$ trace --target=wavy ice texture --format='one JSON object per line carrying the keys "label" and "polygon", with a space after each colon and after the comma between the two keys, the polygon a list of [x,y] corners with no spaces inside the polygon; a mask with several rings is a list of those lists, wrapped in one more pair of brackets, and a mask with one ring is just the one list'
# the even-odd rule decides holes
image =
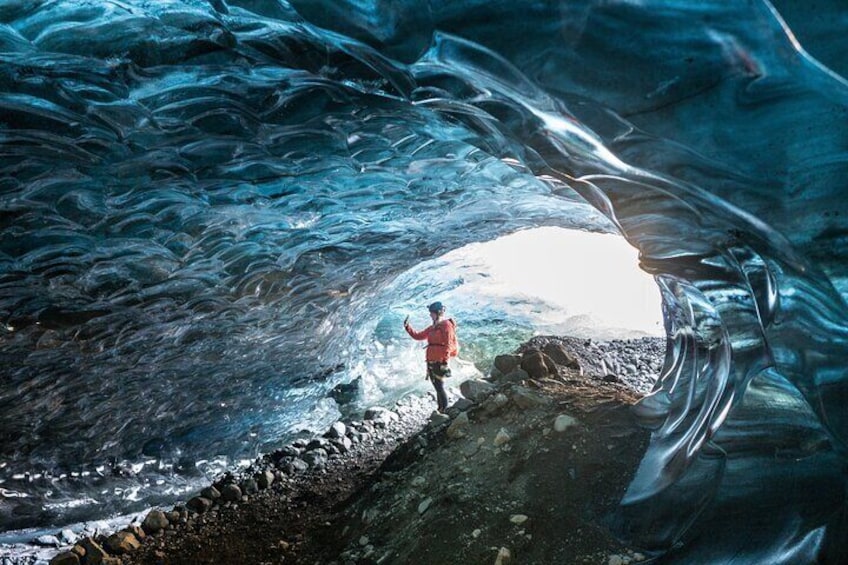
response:
{"label": "wavy ice texture", "polygon": [[[0,311],[8,328],[3,338],[2,451],[7,477],[38,467],[57,473],[106,460],[180,461],[221,453],[237,458],[267,448],[299,422],[301,404],[325,411],[314,392],[338,380],[340,364],[357,364],[356,350],[379,320],[380,294],[411,265],[472,242],[543,224],[620,233],[639,250],[643,269],[655,276],[663,295],[669,345],[665,368],[655,390],[636,407],[653,438],[613,524],[622,537],[670,562],[840,562],[847,559],[845,480],[848,253],[844,197],[848,175],[848,82],[806,53],[773,6],[765,2],[487,2],[140,1],[17,2],[0,7],[2,142]],[[845,53],[842,36],[826,40],[829,20],[804,21],[823,54]],[[56,520],[37,503],[0,516],[11,526]],[[31,482],[26,491],[34,499],[70,486]],[[423,300],[432,291],[421,284],[403,297]],[[104,509],[126,508],[127,502],[111,500]]]}

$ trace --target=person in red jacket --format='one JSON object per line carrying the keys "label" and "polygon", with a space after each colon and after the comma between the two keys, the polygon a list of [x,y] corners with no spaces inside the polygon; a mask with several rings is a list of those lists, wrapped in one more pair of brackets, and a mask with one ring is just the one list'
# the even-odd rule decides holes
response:
{"label": "person in red jacket", "polygon": [[447,396],[444,389],[444,379],[452,376],[448,364],[449,358],[457,356],[459,347],[456,335],[456,323],[452,318],[444,319],[445,308],[441,302],[433,302],[428,308],[433,324],[420,331],[416,331],[410,324],[408,318],[404,322],[404,328],[410,336],[417,340],[428,340],[426,354],[427,374],[426,378],[431,381],[436,391],[438,411],[443,414],[447,408]]}

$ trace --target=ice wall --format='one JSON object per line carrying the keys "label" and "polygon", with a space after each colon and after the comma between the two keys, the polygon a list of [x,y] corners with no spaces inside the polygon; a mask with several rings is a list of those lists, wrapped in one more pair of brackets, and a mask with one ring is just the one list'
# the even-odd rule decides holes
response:
{"label": "ice wall", "polygon": [[[344,341],[369,312],[382,284],[420,259],[529,226],[556,225],[608,231],[611,221],[640,253],[641,264],[661,285],[673,347],[657,389],[637,407],[654,438],[616,518],[618,532],[669,561],[836,562],[845,561],[846,313],[847,84],[839,70],[811,58],[775,8],[766,2],[393,2],[139,1],[127,2],[15,2],[0,6],[1,153],[0,169],[0,312],[7,327],[0,350],[6,371],[0,401],[4,458],[15,471],[34,465],[62,470],[74,460],[251,451],[285,427],[286,405],[338,364]],[[841,47],[835,18],[808,17],[796,6],[791,11],[826,63]],[[142,430],[115,441],[98,430],[114,426],[119,399],[123,429]],[[74,431],[79,440],[72,449],[56,447]],[[198,398],[191,387],[200,381],[212,392]]]}

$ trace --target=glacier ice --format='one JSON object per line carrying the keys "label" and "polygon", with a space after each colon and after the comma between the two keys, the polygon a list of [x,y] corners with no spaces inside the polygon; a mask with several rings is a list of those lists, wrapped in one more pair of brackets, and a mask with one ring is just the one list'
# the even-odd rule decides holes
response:
{"label": "glacier ice", "polygon": [[[0,259],[2,469],[9,476],[37,467],[53,474],[107,460],[253,453],[290,425],[289,409],[337,365],[384,284],[419,260],[531,226],[563,226],[620,233],[639,251],[641,267],[658,280],[672,346],[657,388],[636,407],[653,440],[614,520],[618,533],[668,561],[839,562],[846,560],[846,361],[848,102],[839,2],[821,2],[816,13],[789,3],[582,0],[551,2],[167,0],[7,2],[0,6]],[[37,504],[0,516],[6,528],[50,520]]]}

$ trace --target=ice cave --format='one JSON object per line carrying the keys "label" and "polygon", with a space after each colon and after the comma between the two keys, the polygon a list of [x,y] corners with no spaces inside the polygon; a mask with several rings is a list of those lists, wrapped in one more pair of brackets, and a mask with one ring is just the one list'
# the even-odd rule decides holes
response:
{"label": "ice cave", "polygon": [[[466,250],[524,232],[567,229],[624,238],[661,298],[654,307],[670,346],[659,381],[635,408],[652,439],[615,518],[617,533],[667,563],[848,563],[846,476],[848,424],[848,173],[848,15],[842,2],[633,0],[3,0],[0,11],[0,542],[20,531],[119,513],[183,495],[202,477],[272,448],[293,429],[333,417],[326,389],[353,377],[373,334],[434,294],[451,293],[460,308],[473,281],[451,269],[477,257]],[[527,327],[521,309],[492,297],[485,307],[467,307],[462,316],[470,329],[497,314],[506,337]],[[437,279],[421,275],[420,264],[443,266]],[[554,310],[546,310],[545,324],[564,324]],[[115,467],[130,469],[126,476],[102,472]]]}

